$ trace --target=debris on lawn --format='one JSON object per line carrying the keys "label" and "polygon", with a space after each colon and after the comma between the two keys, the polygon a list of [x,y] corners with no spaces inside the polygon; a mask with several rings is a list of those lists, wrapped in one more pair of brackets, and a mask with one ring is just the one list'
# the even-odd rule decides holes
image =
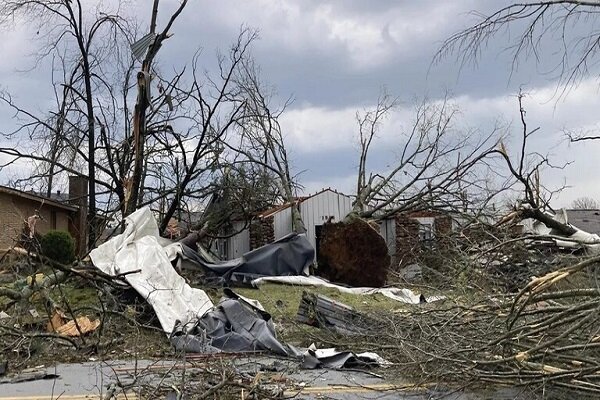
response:
{"label": "debris on lawn", "polygon": [[331,330],[344,335],[361,334],[365,335],[377,328],[378,324],[376,320],[369,317],[358,312],[352,308],[344,304],[322,295],[311,293],[303,292],[296,319],[299,322],[320,328]]}
{"label": "debris on lawn", "polygon": [[[315,254],[303,235],[294,234],[253,251],[232,262],[218,262],[200,244],[195,251],[183,244],[162,239],[150,210],[144,207],[128,217],[124,231],[90,252],[91,263],[82,261],[66,266],[30,252],[18,255],[27,259],[18,266],[24,269],[10,285],[0,287],[0,323],[1,343],[15,372],[46,355],[70,354],[78,360],[126,354],[138,354],[140,347],[157,346],[152,354],[193,360],[213,360],[228,357],[280,357],[300,368],[344,369],[386,367],[385,375],[400,373],[421,382],[444,382],[491,383],[512,386],[547,385],[589,394],[600,394],[598,335],[600,293],[591,280],[600,261],[600,257],[546,256],[534,247],[523,247],[523,253],[512,254],[523,259],[512,278],[526,282],[519,293],[483,292],[467,286],[463,294],[434,288],[352,287],[307,274]],[[210,376],[203,390],[227,390],[224,385],[239,385],[264,393],[284,393],[290,387],[284,382],[245,376],[236,369],[219,369],[214,361],[207,361],[203,374]],[[484,248],[485,257],[467,256],[478,273],[488,273],[511,263],[513,258],[497,256],[498,246]],[[538,261],[551,271],[527,279],[531,272],[545,269],[525,269]],[[249,284],[253,287],[215,289],[213,284]],[[186,280],[182,274],[201,272],[199,281]],[[211,287],[204,290],[194,286]]]}
{"label": "debris on lawn", "polygon": [[57,334],[71,337],[75,337],[95,331],[100,326],[101,322],[99,319],[91,319],[87,316],[80,316],[73,320],[67,320],[67,316],[61,311],[57,309],[55,311],[47,325],[47,331],[57,333]]}
{"label": "debris on lawn", "polygon": [[212,301],[203,290],[192,288],[174,269],[164,249],[164,244],[170,243],[160,237],[157,224],[149,208],[145,207],[127,217],[125,231],[90,252],[90,257],[95,267],[111,277],[123,277],[154,310],[164,331],[168,334],[172,333],[178,324],[185,325],[192,323],[202,316],[213,307]]}
{"label": "debris on lawn", "polygon": [[334,284],[324,279],[314,276],[282,276],[280,277],[265,277],[256,279],[251,282],[254,287],[259,287],[265,283],[277,283],[290,285],[305,286],[322,287],[334,289],[344,293],[358,295],[370,295],[381,294],[396,301],[409,304],[416,304],[427,303],[442,300],[446,297],[440,295],[426,296],[416,293],[410,289],[402,288],[383,288],[361,287],[350,287]]}
{"label": "debris on lawn", "polygon": [[[317,359],[305,364],[313,367],[331,365],[338,369],[358,359],[352,352],[333,352],[332,348],[319,351],[297,348],[278,341],[271,317],[258,302],[242,297],[229,290],[224,291],[226,296],[215,307],[205,291],[190,287],[174,268],[169,259],[170,250],[164,250],[169,245],[158,235],[158,226],[149,208],[143,208],[127,217],[125,231],[92,251],[90,257],[94,265],[104,273],[113,276],[122,276],[153,308],[165,332],[171,337],[171,341],[177,350],[188,352],[215,353],[220,351],[239,352],[266,351],[278,355],[303,359],[307,357]],[[251,277],[261,276],[261,272],[276,273],[283,268],[283,272],[307,272],[307,263],[314,255],[309,243],[299,235],[289,235],[284,240],[258,249],[245,255],[242,263],[238,262],[229,276],[238,271]],[[319,354],[324,354],[325,360],[320,360]],[[261,270],[262,263],[268,267]],[[371,364],[378,362],[371,360]]]}

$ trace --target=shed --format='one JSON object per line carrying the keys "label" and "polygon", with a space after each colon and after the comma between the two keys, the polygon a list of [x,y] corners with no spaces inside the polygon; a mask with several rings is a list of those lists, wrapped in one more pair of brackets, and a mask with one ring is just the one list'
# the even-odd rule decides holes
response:
{"label": "shed", "polygon": [[[250,224],[249,228],[242,230],[237,234],[225,240],[222,253],[229,259],[240,257],[246,252],[279,239],[292,232],[292,217],[291,208],[294,203],[286,203],[259,213],[257,219]],[[306,234],[309,241],[317,251],[320,238],[322,225],[328,221],[333,222],[340,221],[348,215],[352,209],[352,198],[331,188],[327,188],[308,196],[297,198],[303,221],[307,230]],[[243,228],[243,222],[234,222],[234,228]]]}

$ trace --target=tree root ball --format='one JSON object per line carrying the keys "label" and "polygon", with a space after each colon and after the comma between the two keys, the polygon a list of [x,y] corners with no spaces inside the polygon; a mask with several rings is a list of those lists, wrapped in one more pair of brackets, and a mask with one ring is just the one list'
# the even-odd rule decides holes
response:
{"label": "tree root ball", "polygon": [[378,234],[378,228],[372,225],[363,219],[355,218],[353,220],[336,223],[328,223],[323,225],[319,249],[317,274],[331,281],[354,286],[361,286],[380,287],[385,285],[390,264],[390,258],[385,240]]}

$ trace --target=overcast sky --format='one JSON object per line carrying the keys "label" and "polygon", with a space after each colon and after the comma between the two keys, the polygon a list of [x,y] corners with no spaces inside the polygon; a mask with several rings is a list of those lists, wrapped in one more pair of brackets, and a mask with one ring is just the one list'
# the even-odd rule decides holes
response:
{"label": "overcast sky", "polygon": [[[411,122],[410,110],[415,98],[437,99],[449,91],[461,109],[460,126],[478,128],[484,133],[500,120],[518,135],[518,110],[516,95],[521,87],[529,94],[525,103],[530,126],[540,126],[540,132],[531,149],[550,154],[555,163],[575,162],[563,170],[549,170],[544,173],[543,180],[549,186],[570,185],[557,200],[556,206],[565,206],[578,196],[589,196],[600,200],[596,151],[600,150],[600,143],[567,144],[563,129],[597,130],[600,125],[598,81],[594,72],[560,100],[556,95],[556,74],[538,66],[531,60],[522,62],[517,71],[511,71],[511,57],[505,50],[512,32],[505,32],[489,43],[477,65],[460,69],[455,58],[449,57],[432,66],[432,59],[443,40],[456,31],[478,20],[472,11],[487,13],[501,5],[502,1],[445,0],[417,1],[386,0],[292,1],[192,0],[172,30],[174,35],[160,51],[160,66],[164,71],[185,65],[197,48],[203,48],[202,59],[213,60],[217,48],[226,49],[236,38],[241,26],[256,28],[261,36],[251,50],[261,67],[263,78],[276,87],[281,101],[292,95],[294,102],[283,117],[282,123],[294,169],[308,194],[326,186],[353,193],[357,161],[355,111],[373,106],[382,87],[401,99],[401,109],[385,123],[373,156],[373,168],[383,167],[393,161],[394,149],[399,142],[397,133]],[[36,34],[18,24],[4,33],[0,46],[0,85],[15,95],[21,103],[43,109],[43,95],[50,92],[47,67],[40,66],[26,73],[17,71],[31,68]],[[147,22],[150,12],[150,0],[130,3],[129,10]],[[176,0],[163,0],[160,5],[163,17],[174,8]],[[0,110],[5,126],[11,123],[9,114]],[[545,47],[551,55],[556,46],[549,40]]]}

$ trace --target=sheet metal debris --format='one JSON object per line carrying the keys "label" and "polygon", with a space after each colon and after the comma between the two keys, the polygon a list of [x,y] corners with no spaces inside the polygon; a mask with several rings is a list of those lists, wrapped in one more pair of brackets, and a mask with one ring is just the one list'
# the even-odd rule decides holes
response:
{"label": "sheet metal debris", "polygon": [[144,36],[135,42],[131,44],[131,50],[134,56],[137,60],[141,62],[146,54],[147,50],[154,42],[156,37],[156,33],[149,33]]}
{"label": "sheet metal debris", "polygon": [[314,276],[282,276],[280,277],[265,277],[256,279],[251,282],[254,287],[259,287],[263,284],[268,282],[292,285],[303,286],[323,287],[335,289],[343,293],[362,295],[367,295],[380,294],[397,301],[404,303],[413,304],[427,303],[445,299],[445,296],[425,296],[422,294],[418,294],[409,289],[403,288],[380,288],[358,287],[348,287],[334,284],[324,279]]}
{"label": "sheet metal debris", "polygon": [[334,331],[338,333],[347,335],[358,334],[365,334],[376,329],[378,324],[376,320],[358,312],[347,305],[322,295],[311,293],[304,291],[301,299],[296,318],[297,321],[309,325]]}
{"label": "sheet metal debris", "polygon": [[[127,217],[125,231],[92,251],[90,257],[94,265],[109,276],[121,276],[152,306],[165,332],[169,334],[172,343],[177,349],[190,352],[215,353],[223,351],[246,352],[264,351],[301,360],[304,366],[310,368],[322,367],[341,368],[351,365],[382,362],[377,357],[370,355],[357,355],[351,352],[340,352],[333,349],[299,349],[281,342],[277,338],[271,317],[258,302],[238,295],[226,289],[225,296],[216,307],[203,290],[190,287],[171,264],[170,259],[182,254],[183,244],[173,244],[159,237],[158,228],[149,208],[145,207]],[[267,273],[281,274],[290,273],[300,273],[306,270],[313,257],[312,248],[304,236],[291,235],[282,240],[249,253],[231,265],[214,265],[213,268],[222,268],[231,277],[237,275],[246,278]],[[193,252],[181,257],[182,260],[199,252]]]}

